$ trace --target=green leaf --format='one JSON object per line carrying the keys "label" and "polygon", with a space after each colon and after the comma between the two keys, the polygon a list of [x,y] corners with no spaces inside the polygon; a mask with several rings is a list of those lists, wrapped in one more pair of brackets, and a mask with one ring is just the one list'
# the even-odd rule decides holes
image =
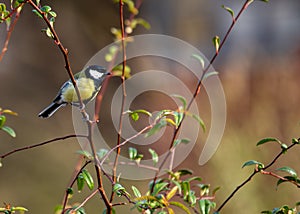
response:
{"label": "green leaf", "polygon": [[8,109],[6,109],[2,111],[3,114],[7,114],[11,115],[16,116],[19,114]]}
{"label": "green leaf", "polygon": [[265,138],[261,140],[255,145],[257,146],[270,142],[276,142],[280,144],[281,145],[282,144],[278,139],[274,138]]}
{"label": "green leaf", "polygon": [[217,188],[213,189],[212,193],[213,197],[215,195],[217,191],[221,189],[221,187],[215,187]]}
{"label": "green leaf", "polygon": [[169,214],[165,211],[160,211],[156,214]]}
{"label": "green leaf", "polygon": [[16,137],[16,135],[15,131],[11,128],[7,126],[3,126],[1,129],[7,133],[12,137]]}
{"label": "green leaf", "polygon": [[51,26],[53,27],[54,26],[55,18],[56,17],[51,17],[49,20]]}
{"label": "green leaf", "polygon": [[40,18],[44,18],[43,17],[37,10],[33,9],[32,12]]}
{"label": "green leaf", "polygon": [[[175,126],[177,129],[177,123],[173,120],[169,118],[164,118],[164,119],[167,123],[168,124],[171,126]],[[175,116],[174,116],[177,121],[179,119]]]}
{"label": "green leaf", "polygon": [[57,15],[54,11],[50,11],[49,14],[53,17],[57,17]]}
{"label": "green leaf", "polygon": [[186,181],[184,181],[180,184],[182,185],[182,189],[184,198],[184,200],[187,200],[188,199],[188,195],[190,191],[190,183]]}
{"label": "green leaf", "polygon": [[200,194],[201,196],[208,195],[210,190],[210,185],[206,184],[197,184],[196,186],[200,187]]}
{"label": "green leaf", "polygon": [[113,192],[114,192],[119,196],[120,196],[125,192],[125,188],[119,183],[116,183],[113,187]]}
{"label": "green leaf", "polygon": [[82,173],[80,173],[77,177],[77,186],[78,192],[81,192],[84,186],[84,179]]}
{"label": "green leaf", "polygon": [[155,166],[158,162],[158,154],[155,152],[156,151],[150,148],[148,150],[152,156],[152,160]]}
{"label": "green leaf", "polygon": [[[46,35],[50,38],[54,38],[54,36],[51,31],[49,27],[46,29],[42,29],[41,31],[46,33]],[[50,24],[51,24],[51,23],[50,22]]]}
{"label": "green leaf", "polygon": [[6,5],[4,3],[0,3],[0,13],[4,12],[5,10],[6,12]]}
{"label": "green leaf", "polygon": [[222,8],[229,12],[233,20],[234,20],[234,12],[231,8],[227,7],[224,5],[222,5]]}
{"label": "green leaf", "polygon": [[[123,69],[123,65],[121,64],[122,65],[115,66],[112,70],[114,76],[122,76]],[[126,79],[130,77],[131,69],[127,64],[125,67],[125,71],[124,75]]]}
{"label": "green leaf", "polygon": [[28,211],[29,210],[24,207],[18,207],[20,206],[16,207],[13,207],[12,209],[13,213],[15,211],[19,211],[17,212],[23,213]]}
{"label": "green leaf", "polygon": [[191,141],[188,139],[175,139],[174,144],[173,142],[173,146],[174,148],[181,143],[187,144]]}
{"label": "green leaf", "polygon": [[213,71],[205,73],[202,80],[204,80],[211,76],[220,74],[216,71]]}
{"label": "green leaf", "polygon": [[129,157],[131,160],[135,160],[135,158],[136,158],[138,154],[137,149],[133,148],[134,147],[129,147],[128,152],[129,150]]}
{"label": "green leaf", "polygon": [[277,185],[278,186],[283,183],[286,182],[291,181],[289,182],[293,181],[291,182],[295,182],[299,184],[300,184],[300,179],[296,178],[298,177],[290,176],[284,176],[285,180],[281,179],[278,180]]}
{"label": "green leaf", "polygon": [[201,65],[202,69],[204,69],[205,65],[205,60],[202,58],[203,57],[197,54],[193,54],[192,57],[193,57],[199,61]]}
{"label": "green leaf", "polygon": [[293,138],[292,141],[293,144],[299,144],[299,139]]}
{"label": "green leaf", "polygon": [[213,41],[213,43],[217,54],[219,52],[220,40],[219,36],[215,36],[212,41]]}
{"label": "green leaf", "polygon": [[176,194],[178,190],[178,186],[175,186],[167,193],[166,198],[168,201]]}
{"label": "green leaf", "polygon": [[92,190],[94,187],[94,182],[92,177],[90,173],[85,169],[84,170],[83,168],[82,173],[83,178],[87,185],[90,190]]}
{"label": "green leaf", "polygon": [[190,191],[188,197],[188,201],[193,208],[194,206],[195,205],[197,200],[195,194],[195,192],[194,191]]}
{"label": "green leaf", "polygon": [[137,198],[142,196],[141,195],[141,194],[139,190],[134,186],[131,187],[136,198],[137,196]]}
{"label": "green leaf", "polygon": [[[107,214],[107,209],[105,208],[102,213],[103,214]],[[112,214],[116,214],[116,212],[114,208],[112,208]]]}
{"label": "green leaf", "polygon": [[286,144],[282,143],[281,146],[281,150],[282,148],[283,153],[286,153],[288,149],[288,146]]}
{"label": "green leaf", "polygon": [[0,127],[1,129],[4,125],[6,121],[6,116],[2,115],[0,115]]}
{"label": "green leaf", "polygon": [[201,127],[204,133],[206,131],[206,127],[204,122],[200,117],[199,115],[193,114],[192,113],[192,117],[198,122]]}
{"label": "green leaf", "polygon": [[160,182],[162,183],[156,183],[154,187],[154,189],[152,195],[154,196],[158,194],[160,192],[167,189],[167,187],[169,183],[165,182]]}
{"label": "green leaf", "polygon": [[145,29],[149,30],[151,27],[150,23],[145,20],[141,18],[138,18],[134,20],[137,20],[137,24],[142,25]]}
{"label": "green leaf", "polygon": [[183,204],[179,202],[175,201],[171,201],[170,203],[169,201],[169,204],[177,207],[184,211],[185,213],[190,214],[191,214],[191,213],[188,208],[189,207],[187,207]]}
{"label": "green leaf", "polygon": [[97,154],[100,160],[101,159],[108,153],[108,150],[106,149],[100,149],[97,153]]}
{"label": "green leaf", "polygon": [[161,120],[151,128],[145,135],[145,137],[148,137],[156,133],[161,130],[161,129],[167,125],[167,122],[165,120]]}
{"label": "green leaf", "polygon": [[182,190],[180,182],[173,180],[170,181],[178,187],[178,193],[181,195]]}
{"label": "green leaf", "polygon": [[183,105],[183,109],[186,110],[187,105],[187,101],[186,100],[183,96],[177,94],[173,94],[170,96],[177,98],[181,101]]}
{"label": "green leaf", "polygon": [[74,192],[72,188],[68,188],[67,190],[67,194],[72,195],[74,194]]}
{"label": "green leaf", "polygon": [[297,174],[295,170],[287,166],[284,167],[282,167],[275,170],[278,171],[282,171],[290,174],[291,176],[296,177],[297,177]]}
{"label": "green leaf", "polygon": [[49,13],[51,11],[51,7],[47,5],[46,5],[42,7],[41,6],[41,11],[47,13]]}
{"label": "green leaf", "polygon": [[258,165],[262,167],[264,166],[262,163],[254,160],[250,160],[250,161],[245,162],[242,167],[243,168],[247,166],[256,165]]}
{"label": "green leaf", "polygon": [[76,153],[81,155],[85,157],[90,160],[93,160],[93,156],[87,151],[85,150],[80,150],[76,152]]}
{"label": "green leaf", "polygon": [[150,113],[150,112],[143,109],[138,109],[140,110],[133,110],[135,111],[128,110],[123,113],[126,114],[128,113],[134,121],[137,121],[139,118],[139,114],[141,114],[139,113],[144,114],[150,117],[153,115]]}
{"label": "green leaf", "polygon": [[138,113],[135,112],[135,113],[130,114],[131,118],[135,121],[136,121],[140,118],[139,117]]}
{"label": "green leaf", "polygon": [[131,0],[123,0],[123,2],[127,5],[129,10],[132,14],[137,15],[138,14],[138,10],[135,6],[133,1]]}
{"label": "green leaf", "polygon": [[199,205],[199,208],[202,214],[209,214],[211,209],[211,208],[215,208],[216,204],[215,203],[210,201],[206,199],[202,199],[198,201]]}
{"label": "green leaf", "polygon": [[138,25],[142,25],[146,30],[147,28],[147,30],[151,28],[150,23],[145,20],[141,18],[135,18],[134,20],[133,18],[126,28],[126,32],[129,34],[133,32],[133,28],[134,30],[137,26]]}
{"label": "green leaf", "polygon": [[185,175],[192,175],[193,173],[193,171],[187,169],[183,169],[181,170],[176,171],[182,176]]}
{"label": "green leaf", "polygon": [[195,181],[202,181],[202,178],[197,176],[192,177],[188,178],[184,181],[190,182],[193,181],[197,180]]}

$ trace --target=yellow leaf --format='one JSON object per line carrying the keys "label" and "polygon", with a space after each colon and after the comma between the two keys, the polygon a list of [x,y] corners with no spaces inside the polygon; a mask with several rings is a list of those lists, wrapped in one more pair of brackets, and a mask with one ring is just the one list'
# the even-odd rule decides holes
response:
{"label": "yellow leaf", "polygon": [[169,200],[175,195],[178,189],[178,186],[174,186],[170,192],[166,195],[166,199]]}

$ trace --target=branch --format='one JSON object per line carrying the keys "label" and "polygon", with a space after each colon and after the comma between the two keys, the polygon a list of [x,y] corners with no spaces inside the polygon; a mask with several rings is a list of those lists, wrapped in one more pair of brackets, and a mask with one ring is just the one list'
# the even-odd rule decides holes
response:
{"label": "branch", "polygon": [[288,179],[276,174],[275,173],[262,170],[260,172],[262,173],[260,174],[269,175],[276,178],[284,181],[289,182],[293,184],[297,187],[300,188],[300,184],[295,181],[291,180]]}
{"label": "branch", "polygon": [[62,140],[69,139],[67,138],[72,138],[76,137],[74,138],[81,137],[86,138],[88,137],[84,135],[80,135],[73,134],[65,136],[61,137],[58,137],[44,142],[28,146],[27,146],[13,150],[0,156],[0,159],[3,159],[17,152],[18,152],[30,149],[41,146]]}
{"label": "branch", "polygon": [[[121,78],[122,84],[122,92],[123,92],[121,108],[120,110],[119,127],[117,139],[117,152],[114,163],[113,170],[113,180],[115,184],[117,177],[116,175],[118,160],[121,150],[121,147],[119,146],[121,143],[122,130],[123,118],[123,114],[125,106],[126,96],[125,77],[126,58],[125,41],[125,34],[124,23],[123,8],[124,4],[122,0],[120,0],[119,3],[119,11],[120,21],[121,33],[122,37],[121,39],[122,45],[123,61],[123,65]],[[113,190],[110,198],[110,202],[112,202],[114,197],[114,192]]]}
{"label": "branch", "polygon": [[102,166],[98,164],[99,162],[98,156],[97,156],[95,148],[92,137],[93,135],[93,128],[95,123],[91,121],[87,121],[88,127],[88,141],[89,141],[92,152],[93,158],[95,162],[94,164],[95,166],[96,176],[97,174],[98,189],[103,200],[107,209],[107,214],[111,213],[112,211],[112,207],[110,202],[106,194],[103,184],[102,178],[101,171],[103,172],[105,171],[100,168]]}
{"label": "branch", "polygon": [[284,150],[281,151],[268,165],[261,169],[257,169],[257,166],[256,168],[252,174],[243,182],[238,186],[236,188],[226,199],[220,206],[217,210],[217,212],[220,212],[221,210],[234,195],[244,186],[249,182],[250,182],[253,177],[258,173],[261,171],[263,171],[271,167],[282,155],[297,144],[292,144]]}
{"label": "branch", "polygon": [[85,205],[85,203],[89,201],[98,191],[98,189],[95,190],[87,197],[86,198],[79,206],[78,204],[78,208],[77,206],[75,210],[74,208],[74,212],[77,213],[78,210]]}
{"label": "branch", "polygon": [[1,62],[4,56],[8,49],[8,45],[11,37],[11,35],[20,16],[21,11],[24,4],[24,2],[17,7],[12,10],[14,11],[12,11],[4,18],[1,20],[3,21],[9,18],[16,12],[15,19],[14,17],[13,23],[12,23],[7,31],[7,34],[5,42],[0,55],[0,62]]}
{"label": "branch", "polygon": [[[224,45],[228,38],[228,37],[239,18],[240,16],[247,8],[252,1],[250,0],[246,0],[236,17],[234,18],[225,35],[220,44],[219,48],[211,59],[209,64],[204,70],[198,82],[195,90],[193,96],[189,102],[186,111],[188,111],[189,110],[192,104],[200,92],[201,88],[203,84],[204,77],[222,49]],[[159,174],[163,167],[163,166],[169,157],[171,152],[171,148],[172,148],[184,120],[186,116],[185,112],[181,121],[178,126],[175,130],[171,141],[168,154],[167,154],[159,167],[159,170],[157,171],[153,180],[153,183],[155,184]],[[154,185],[152,185],[151,192],[152,193],[154,189]]]}
{"label": "branch", "polygon": [[65,63],[65,68],[75,89],[79,102],[81,111],[85,119],[89,119],[88,118],[87,114],[84,109],[84,105],[82,101],[78,87],[71,68],[69,59],[68,54],[69,53],[67,49],[67,48],[64,47],[59,38],[54,28],[51,24],[48,18],[46,17],[46,13],[43,12],[32,0],[28,0],[28,2],[43,18],[47,26],[50,30],[53,36],[53,39],[55,43],[58,47],[63,55]]}

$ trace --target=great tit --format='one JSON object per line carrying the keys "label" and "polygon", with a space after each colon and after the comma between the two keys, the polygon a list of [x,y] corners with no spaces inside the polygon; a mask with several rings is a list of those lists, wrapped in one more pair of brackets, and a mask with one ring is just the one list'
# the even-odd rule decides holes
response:
{"label": "great tit", "polygon": [[[101,66],[95,65],[91,65],[80,72],[74,75],[81,98],[84,104],[86,104],[94,98],[101,88],[103,82],[108,75],[110,75],[110,72],[107,72],[105,68]],[[40,112],[38,116],[43,118],[47,118],[53,115],[60,107],[70,104],[75,106],[79,106],[79,101],[74,87],[70,79],[63,84],[58,93],[50,105],[41,112]]]}

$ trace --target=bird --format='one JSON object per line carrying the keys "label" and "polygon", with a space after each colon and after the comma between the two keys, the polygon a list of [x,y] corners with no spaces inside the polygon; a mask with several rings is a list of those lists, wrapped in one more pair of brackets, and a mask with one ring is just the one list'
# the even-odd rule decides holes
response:
{"label": "bird", "polygon": [[[74,75],[74,78],[76,82],[80,95],[83,104],[86,104],[95,98],[101,87],[104,81],[111,73],[107,71],[104,67],[97,65],[91,65],[79,72]],[[52,116],[58,109],[69,104],[76,106],[80,106],[80,104],[73,84],[71,80],[67,80],[61,87],[57,95],[54,99],[51,104],[38,114],[39,117],[44,118],[48,118]]]}

